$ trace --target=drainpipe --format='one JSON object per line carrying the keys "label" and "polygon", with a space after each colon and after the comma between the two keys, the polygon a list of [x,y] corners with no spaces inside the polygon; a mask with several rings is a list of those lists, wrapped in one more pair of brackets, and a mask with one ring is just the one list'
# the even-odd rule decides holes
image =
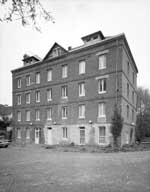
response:
{"label": "drainpipe", "polygon": [[115,99],[116,99],[115,103],[118,108],[118,61],[119,57],[118,59],[119,55],[118,50],[119,52],[118,48],[118,44],[119,46],[118,40],[116,40],[116,48],[117,46],[116,55],[116,69],[115,70],[116,74],[115,72],[116,76],[116,92]]}

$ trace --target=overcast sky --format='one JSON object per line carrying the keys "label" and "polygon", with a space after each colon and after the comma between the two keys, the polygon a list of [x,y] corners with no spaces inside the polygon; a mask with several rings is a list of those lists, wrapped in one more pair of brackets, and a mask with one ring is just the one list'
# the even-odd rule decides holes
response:
{"label": "overcast sky", "polygon": [[36,54],[43,58],[52,46],[54,42],[57,42],[65,48],[69,46],[75,47],[82,44],[81,37],[94,32],[101,30],[105,36],[113,36],[124,32],[130,47],[139,71],[138,78],[138,86],[150,89],[150,52],[149,54],[150,46],[150,0],[84,0],[40,0],[44,1],[45,5],[55,18],[56,24],[48,23],[42,23],[42,33],[39,33],[30,26],[26,27],[22,27],[19,20],[11,23],[0,23],[0,104],[7,104],[12,105],[12,81],[11,70],[22,66],[22,58],[24,53]]}

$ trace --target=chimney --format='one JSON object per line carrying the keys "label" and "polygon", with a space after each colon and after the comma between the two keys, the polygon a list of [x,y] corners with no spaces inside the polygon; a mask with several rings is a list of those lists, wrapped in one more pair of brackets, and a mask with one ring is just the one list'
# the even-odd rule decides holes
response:
{"label": "chimney", "polygon": [[68,50],[71,50],[73,48],[70,46],[69,45]]}

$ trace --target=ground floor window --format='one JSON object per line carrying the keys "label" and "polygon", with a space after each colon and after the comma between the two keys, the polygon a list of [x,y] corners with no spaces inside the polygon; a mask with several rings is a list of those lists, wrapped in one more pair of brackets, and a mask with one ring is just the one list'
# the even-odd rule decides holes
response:
{"label": "ground floor window", "polygon": [[99,143],[105,143],[106,134],[106,130],[105,126],[100,126],[99,129]]}
{"label": "ground floor window", "polygon": [[63,138],[68,138],[68,129],[65,127],[63,127]]}
{"label": "ground floor window", "polygon": [[80,142],[81,146],[83,144],[85,144],[85,127],[80,127]]}
{"label": "ground floor window", "polygon": [[17,128],[17,138],[20,139],[21,137],[21,128]]}
{"label": "ground floor window", "polygon": [[26,139],[30,139],[30,129],[28,128],[26,128]]}

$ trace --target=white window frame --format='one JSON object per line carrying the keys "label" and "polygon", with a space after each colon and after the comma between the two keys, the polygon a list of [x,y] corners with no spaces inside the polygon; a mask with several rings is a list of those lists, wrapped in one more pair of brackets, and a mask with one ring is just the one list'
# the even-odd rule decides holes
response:
{"label": "white window frame", "polygon": [[[85,145],[86,139],[85,127],[80,127],[79,130],[80,134],[79,132],[80,136],[79,139],[80,137],[80,145]],[[83,132],[84,133],[82,137],[81,132]]]}
{"label": "white window frame", "polygon": [[68,65],[66,64],[64,65],[62,65],[62,78],[67,78],[68,76]]}
{"label": "white window frame", "polygon": [[52,120],[52,108],[47,108],[46,110],[46,114],[47,120]]}
{"label": "white window frame", "polygon": [[106,117],[106,106],[105,102],[101,102],[99,103],[98,104],[98,118],[101,118]]}
{"label": "white window frame", "polygon": [[28,75],[26,77],[26,86],[30,86],[31,84],[31,77],[32,76]]}
{"label": "white window frame", "polygon": [[52,101],[52,88],[48,89],[47,90],[47,99],[48,103],[50,101]]}
{"label": "white window frame", "polygon": [[26,110],[25,114],[26,120],[26,121],[30,121],[31,119],[31,114],[30,110]]}
{"label": "white window frame", "polygon": [[[104,126],[99,126],[99,135],[98,142],[100,144],[105,144],[106,142],[106,127]],[[104,134],[100,134],[102,133],[102,130],[100,130],[101,129],[104,128]]]}
{"label": "white window frame", "polygon": [[63,139],[67,139],[68,137],[68,128],[67,127],[63,127],[62,129],[63,135],[62,134],[63,138]]}
{"label": "white window frame", "polygon": [[26,139],[30,139],[30,128],[26,128]]}
{"label": "white window frame", "polygon": [[40,111],[41,110],[37,109],[35,111],[35,119],[36,121],[40,121]]}
{"label": "white window frame", "polygon": [[29,93],[27,93],[26,92],[25,97],[26,104],[30,104],[31,99],[29,98],[31,98],[31,94]]}
{"label": "white window frame", "polygon": [[99,70],[106,69],[107,66],[106,61],[107,61],[106,58],[106,54],[102,54],[104,55],[99,55],[98,58],[99,66]]}
{"label": "white window frame", "polygon": [[21,88],[21,77],[20,77],[18,78],[17,79],[17,88]]}
{"label": "white window frame", "polygon": [[79,119],[84,119],[85,117],[85,104],[80,104],[78,107],[78,115]]}
{"label": "white window frame", "polygon": [[81,82],[80,84],[79,82],[79,97],[85,96],[85,82]]}
{"label": "white window frame", "polygon": [[79,62],[79,74],[85,74],[86,68],[86,62],[87,61],[83,60]]}
{"label": "white window frame", "polygon": [[20,122],[21,120],[21,111],[17,111],[17,121]]}
{"label": "white window frame", "polygon": [[35,80],[36,84],[40,84],[40,72],[37,72],[35,76]]}
{"label": "white window frame", "polygon": [[68,96],[68,86],[66,85],[64,86],[62,86],[61,89],[61,97],[63,98],[67,98]]}
{"label": "white window frame", "polygon": [[68,111],[68,110],[67,106],[62,106],[61,111],[62,120],[63,119],[67,119]]}
{"label": "white window frame", "polygon": [[17,139],[21,139],[21,128],[17,128]]}
{"label": "white window frame", "polygon": [[17,105],[21,105],[21,94],[18,94],[17,97]]}
{"label": "white window frame", "polygon": [[48,69],[50,70],[47,70],[47,82],[53,81],[52,80],[52,69]]}
{"label": "white window frame", "polygon": [[98,93],[101,94],[108,92],[107,91],[107,78],[102,78],[98,80]]}
{"label": "white window frame", "polygon": [[35,94],[35,99],[36,103],[39,103],[40,101],[40,91],[36,91]]}

